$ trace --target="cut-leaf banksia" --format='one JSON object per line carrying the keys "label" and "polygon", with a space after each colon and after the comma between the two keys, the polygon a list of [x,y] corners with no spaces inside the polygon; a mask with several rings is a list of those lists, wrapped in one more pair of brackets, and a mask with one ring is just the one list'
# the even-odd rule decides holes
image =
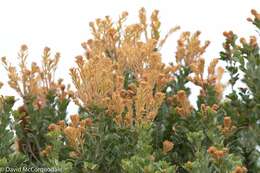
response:
{"label": "cut-leaf banksia", "polygon": [[[138,18],[139,22],[131,24],[127,23],[128,12],[123,12],[117,21],[113,21],[109,16],[89,23],[91,31],[91,38],[81,44],[85,54],[76,56],[75,61],[75,66],[69,70],[73,86],[65,85],[62,79],[55,78],[57,68],[61,57],[59,53],[53,55],[49,47],[44,47],[40,66],[33,61],[28,67],[29,47],[22,45],[18,53],[19,62],[17,66],[8,61],[6,57],[2,57],[2,64],[7,73],[9,87],[17,92],[17,97],[0,95],[0,169],[4,167],[60,168],[62,172],[127,173],[250,173],[260,172],[259,160],[260,156],[259,148],[260,92],[260,58],[258,40],[258,35],[247,38],[240,38],[232,31],[223,32],[225,38],[220,56],[209,61],[204,55],[210,41],[201,42],[201,31],[190,32],[186,31],[182,32],[177,40],[177,46],[171,63],[167,64],[163,62],[164,55],[162,49],[170,35],[180,30],[179,26],[171,28],[168,33],[162,35],[161,23],[158,10],[153,10],[149,19],[145,9],[140,8]],[[251,10],[252,17],[247,19],[260,31],[260,13],[255,10]],[[77,106],[77,113],[70,115],[68,107],[71,102]],[[229,81],[226,85],[222,83],[226,75]],[[194,87],[199,88],[199,94],[194,94]],[[0,82],[0,88],[8,86]]]}

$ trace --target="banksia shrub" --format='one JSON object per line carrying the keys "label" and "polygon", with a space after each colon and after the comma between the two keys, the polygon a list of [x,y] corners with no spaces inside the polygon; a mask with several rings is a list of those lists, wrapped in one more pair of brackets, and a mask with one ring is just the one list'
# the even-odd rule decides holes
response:
{"label": "banksia shrub", "polygon": [[[139,10],[139,22],[132,24],[127,23],[128,12],[123,12],[117,21],[113,21],[109,16],[89,23],[92,37],[82,44],[85,54],[76,56],[75,61],[76,65],[69,70],[73,86],[63,84],[62,79],[56,79],[55,74],[60,58],[60,53],[53,56],[49,47],[43,49],[41,66],[34,62],[28,67],[28,49],[27,45],[22,45],[18,55],[19,62],[18,68],[10,63],[6,57],[2,57],[2,63],[7,72],[9,78],[8,85],[17,92],[18,97],[6,96],[1,96],[0,103],[0,167],[29,167],[35,170],[40,168],[50,173],[53,168],[56,172],[131,173],[173,173],[255,173],[260,171],[259,154],[260,76],[260,61],[259,48],[256,36],[252,36],[248,39],[240,38],[231,31],[223,32],[225,39],[219,58],[214,58],[209,62],[205,59],[204,54],[210,42],[200,40],[201,31],[197,31],[193,33],[186,31],[182,32],[177,40],[177,46],[174,55],[169,64],[163,63],[161,50],[170,35],[180,30],[179,26],[170,29],[168,33],[161,35],[160,28],[161,24],[158,10],[153,11],[149,18],[144,8]],[[251,10],[253,17],[248,19],[259,31],[260,27],[259,13],[255,10]],[[68,103],[75,103],[78,107],[78,113],[71,115],[67,114]],[[197,87],[201,90],[196,98],[191,97],[193,87]],[[229,84],[224,84],[222,80],[224,74],[229,76]],[[14,105],[18,98],[22,101],[17,109]],[[191,99],[196,100],[195,105],[191,103]],[[33,172],[33,170],[24,170],[22,172]],[[219,65],[219,61],[223,61],[223,66]]]}

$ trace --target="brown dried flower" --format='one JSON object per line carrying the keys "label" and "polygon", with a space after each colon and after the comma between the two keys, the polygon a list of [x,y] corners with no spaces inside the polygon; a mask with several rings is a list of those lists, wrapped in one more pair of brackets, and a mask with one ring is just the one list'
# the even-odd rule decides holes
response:
{"label": "brown dried flower", "polygon": [[225,157],[225,156],[228,152],[229,151],[225,148],[222,150],[215,148],[217,147],[212,146],[208,148],[207,152],[211,155],[216,159],[218,160],[224,157]]}
{"label": "brown dried flower", "polygon": [[[113,117],[117,124],[122,125],[130,126],[136,122],[136,124],[153,120],[157,114],[157,112],[164,98],[164,94],[160,93],[165,86],[169,81],[173,80],[172,73],[178,69],[178,66],[166,67],[162,60],[160,52],[157,50],[162,46],[169,35],[179,29],[179,27],[172,28],[167,35],[161,39],[159,33],[160,23],[158,15],[158,11],[154,11],[151,16],[150,31],[144,7],[139,12],[139,23],[125,26],[124,22],[128,13],[125,12],[121,15],[118,22],[113,23],[110,17],[106,17],[90,23],[93,38],[81,44],[86,51],[85,56],[77,56],[76,61],[77,67],[70,70],[70,74],[76,89],[74,93],[74,101],[87,109],[94,105],[107,109],[109,115],[116,115]],[[128,78],[134,78],[136,81],[125,87],[125,81]],[[127,111],[125,116],[121,116],[126,109]]]}
{"label": "brown dried flower", "polygon": [[223,123],[223,127],[221,127],[221,130],[224,135],[228,135],[233,132],[236,127],[232,125],[232,122],[231,117],[227,116],[225,116],[224,119]]}
{"label": "brown dried flower", "polygon": [[246,167],[240,166],[236,166],[235,170],[231,173],[247,173],[248,171]]}
{"label": "brown dried flower", "polygon": [[165,154],[169,152],[173,149],[174,145],[171,141],[165,140],[163,143],[163,151]]}
{"label": "brown dried flower", "polygon": [[39,109],[45,106],[45,101],[48,91],[52,90],[56,90],[56,93],[58,97],[62,93],[64,98],[65,91],[60,91],[59,84],[55,80],[55,74],[58,63],[60,58],[60,54],[58,52],[52,59],[49,47],[44,48],[42,58],[42,63],[39,67],[34,61],[29,68],[27,65],[28,49],[27,45],[22,45],[18,54],[19,66],[19,71],[17,68],[7,61],[5,57],[2,58],[2,63],[8,74],[9,79],[8,83],[10,87],[14,89],[22,98],[29,96],[36,96],[36,99],[34,103],[35,109]]}
{"label": "brown dried flower", "polygon": [[178,114],[179,114],[183,117],[187,117],[192,112],[193,108],[190,103],[187,96],[185,91],[181,90],[177,92],[177,96],[176,97],[177,101],[179,104],[179,105],[176,109]]}

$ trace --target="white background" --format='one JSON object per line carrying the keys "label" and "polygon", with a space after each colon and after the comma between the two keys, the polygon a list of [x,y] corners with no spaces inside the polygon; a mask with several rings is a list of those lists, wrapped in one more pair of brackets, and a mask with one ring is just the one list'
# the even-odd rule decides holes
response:
{"label": "white background", "polygon": [[[120,0],[56,0],[0,0],[0,57],[5,56],[12,62],[16,63],[17,53],[21,44],[28,44],[30,55],[29,60],[39,62],[43,48],[47,46],[52,48],[53,52],[59,51],[62,56],[58,71],[58,77],[65,78],[67,83],[71,81],[68,73],[68,69],[74,66],[74,56],[84,53],[80,43],[90,38],[90,33],[88,23],[97,18],[101,18],[109,14],[114,20],[118,19],[119,14],[125,10],[129,12],[129,22],[133,22],[138,20],[138,10],[142,7],[146,8],[148,16],[153,9],[158,9],[160,12],[160,17],[162,24],[161,32],[165,33],[173,26],[180,25],[183,31],[194,31],[198,30],[202,31],[202,40],[208,39],[212,42],[205,56],[206,59],[219,57],[219,53],[222,49],[222,43],[225,39],[222,35],[223,31],[228,30],[232,30],[240,35],[245,36],[255,34],[254,27],[245,20],[250,16],[250,10],[253,8],[260,10],[260,0],[217,0],[213,1],[207,0],[178,0]],[[163,49],[163,60],[166,62],[173,60],[176,49],[176,40],[180,34],[180,31],[171,37]],[[6,83],[7,79],[6,74],[1,66],[0,71],[0,80]],[[1,92],[5,95],[14,94],[14,92],[5,86]]]}

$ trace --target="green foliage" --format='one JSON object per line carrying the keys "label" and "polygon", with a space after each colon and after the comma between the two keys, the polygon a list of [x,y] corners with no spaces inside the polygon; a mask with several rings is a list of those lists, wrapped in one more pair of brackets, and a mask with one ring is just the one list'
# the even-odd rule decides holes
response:
{"label": "green foliage", "polygon": [[14,102],[15,102],[14,97],[6,97],[0,96],[3,98],[0,98],[2,100],[2,104],[0,110],[0,150],[0,158],[7,156],[13,152],[11,148],[12,143],[13,145],[14,138],[14,134],[10,126],[11,118],[12,106],[13,108]]}
{"label": "green foliage", "polygon": [[146,124],[138,128],[138,134],[139,134],[136,151],[135,155],[134,155],[128,159],[126,159],[122,160],[122,165],[124,172],[129,173],[143,173],[141,172],[150,173],[173,173],[175,172],[175,168],[165,161],[156,161],[152,153],[152,144],[151,146],[152,138],[152,131],[151,124]]}
{"label": "green foliage", "polygon": [[57,98],[54,91],[50,91],[46,97],[46,101],[45,105],[41,108],[35,107],[36,98],[26,98],[24,105],[19,108],[14,113],[14,122],[13,122],[16,133],[20,147],[20,150],[30,158],[34,162],[42,163],[39,156],[42,149],[48,144],[45,136],[48,131],[48,127],[51,123],[56,122],[59,120],[64,120],[66,116],[66,111],[69,101],[70,100],[64,99],[62,100]]}
{"label": "green foliage", "polygon": [[[249,173],[258,172],[260,168],[257,162],[260,155],[259,150],[256,150],[260,143],[259,139],[260,129],[259,127],[260,109],[259,105],[260,101],[260,96],[259,92],[260,86],[260,60],[259,47],[256,42],[255,37],[250,37],[250,42],[246,42],[244,38],[240,39],[242,46],[238,45],[237,41],[237,37],[234,33],[229,33],[231,37],[227,37],[226,41],[224,44],[225,50],[221,54],[221,59],[226,62],[227,66],[226,67],[230,74],[230,79],[232,86],[232,92],[226,97],[230,99],[223,103],[223,108],[226,114],[232,117],[237,128],[236,132],[230,136],[225,139],[225,144],[230,147],[231,151],[238,154],[242,156],[243,161],[247,168]],[[260,32],[259,19],[256,18],[253,23],[257,28]],[[238,87],[238,89],[235,89],[234,85],[241,85],[241,82],[246,87]]]}
{"label": "green foliage", "polygon": [[89,165],[88,163],[98,171],[95,172],[122,172],[121,163],[121,159],[127,158],[133,154],[135,150],[136,140],[138,135],[134,129],[130,129],[123,127],[118,127],[115,123],[109,116],[101,112],[99,116],[93,117],[94,124],[91,128],[87,129],[86,138],[87,140],[84,146],[85,151],[82,156],[85,164]]}

